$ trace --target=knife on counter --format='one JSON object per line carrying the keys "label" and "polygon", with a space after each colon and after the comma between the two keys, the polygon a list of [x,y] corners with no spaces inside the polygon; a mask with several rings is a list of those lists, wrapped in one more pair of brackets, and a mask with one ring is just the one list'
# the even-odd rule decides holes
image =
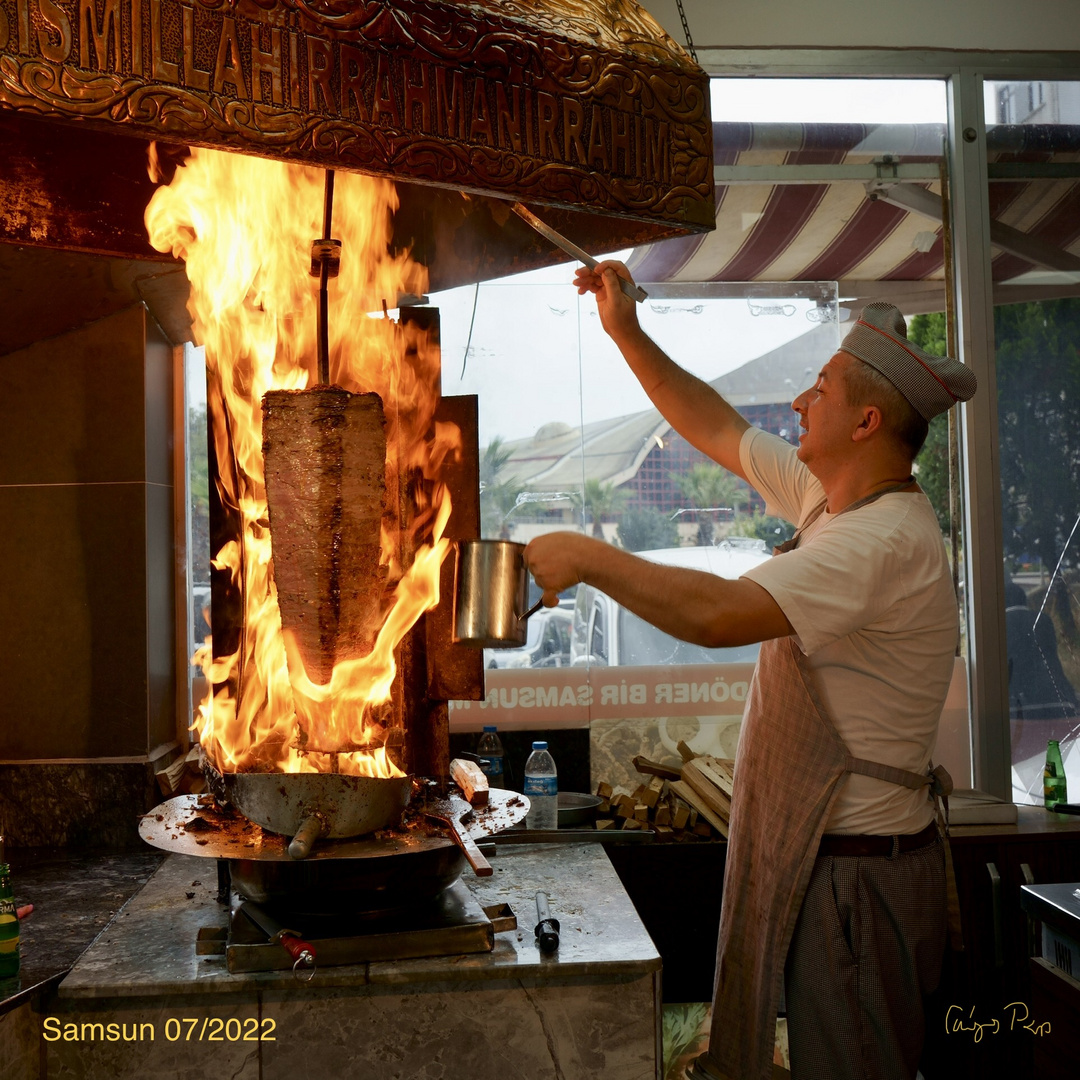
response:
{"label": "knife on counter", "polygon": [[236,910],[244,914],[257,928],[267,935],[269,943],[279,945],[294,959],[293,972],[296,977],[304,981],[310,981],[314,976],[316,969],[316,955],[314,947],[302,939],[298,932],[287,928],[280,924],[264,908],[250,900],[244,900]]}

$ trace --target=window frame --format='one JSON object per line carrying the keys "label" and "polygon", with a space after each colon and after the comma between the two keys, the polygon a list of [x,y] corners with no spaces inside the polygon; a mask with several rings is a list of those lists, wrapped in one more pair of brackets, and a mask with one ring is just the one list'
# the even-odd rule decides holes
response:
{"label": "window frame", "polygon": [[972,369],[979,381],[979,393],[959,410],[965,568],[964,601],[968,632],[968,680],[974,786],[1003,799],[1011,800],[1011,761],[1003,575],[1002,513],[998,459],[997,391],[983,85],[985,81],[1068,81],[1080,79],[1080,57],[1074,52],[1017,53],[871,49],[697,49],[699,63],[712,77],[929,78],[945,80],[947,92],[947,139],[953,243],[952,278],[960,359]]}

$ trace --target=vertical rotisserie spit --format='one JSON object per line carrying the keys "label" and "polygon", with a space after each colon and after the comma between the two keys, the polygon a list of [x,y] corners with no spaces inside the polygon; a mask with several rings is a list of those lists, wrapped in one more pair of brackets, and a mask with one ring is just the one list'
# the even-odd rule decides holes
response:
{"label": "vertical rotisserie spit", "polygon": [[283,630],[293,635],[297,651],[288,653],[291,675],[297,654],[310,681],[329,684],[336,662],[369,654],[381,623],[384,577],[379,571],[385,487],[386,435],[382,401],[376,393],[354,394],[335,386],[299,391],[271,390],[263,398],[263,451],[274,570]]}

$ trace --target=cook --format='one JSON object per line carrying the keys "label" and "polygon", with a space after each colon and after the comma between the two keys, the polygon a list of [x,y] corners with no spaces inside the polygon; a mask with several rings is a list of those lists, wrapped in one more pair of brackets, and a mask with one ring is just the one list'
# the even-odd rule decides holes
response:
{"label": "cook", "polygon": [[796,537],[771,559],[732,581],[688,569],[658,565],[581,534],[550,533],[529,543],[524,559],[551,605],[560,590],[585,581],[670,634],[712,648],[763,642],[748,698],[737,753],[709,1048],[695,1063],[690,1076],[736,1080],[770,1077],[780,992],[785,991],[792,1077],[836,1080],[915,1076],[924,1035],[923,999],[938,983],[948,928],[945,854],[931,793],[948,779],[930,774],[930,759],[951,674],[958,635],[957,603],[936,514],[911,473],[932,417],[973,396],[977,380],[960,362],[929,354],[908,340],[903,316],[892,304],[869,303],[809,388],[792,403],[800,421],[799,447],[749,425],[711,386],[677,366],[643,331],[617,281],[631,276],[622,264],[610,261],[577,272],[578,292],[594,292],[603,326],[662,415],[696,448],[752,485],[766,500],[767,512],[797,524]]}

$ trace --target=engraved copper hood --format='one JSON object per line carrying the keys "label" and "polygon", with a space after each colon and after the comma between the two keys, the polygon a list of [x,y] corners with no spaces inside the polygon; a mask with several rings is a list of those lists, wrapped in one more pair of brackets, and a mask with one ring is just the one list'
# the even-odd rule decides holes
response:
{"label": "engraved copper hood", "polygon": [[162,257],[148,247],[140,216],[152,190],[145,169],[146,142],[195,144],[393,177],[401,184],[394,239],[429,266],[432,290],[480,280],[564,259],[507,210],[511,201],[525,201],[585,249],[609,250],[712,227],[714,212],[707,78],[648,14],[628,0],[226,0],[0,0],[0,241],[140,259]]}

